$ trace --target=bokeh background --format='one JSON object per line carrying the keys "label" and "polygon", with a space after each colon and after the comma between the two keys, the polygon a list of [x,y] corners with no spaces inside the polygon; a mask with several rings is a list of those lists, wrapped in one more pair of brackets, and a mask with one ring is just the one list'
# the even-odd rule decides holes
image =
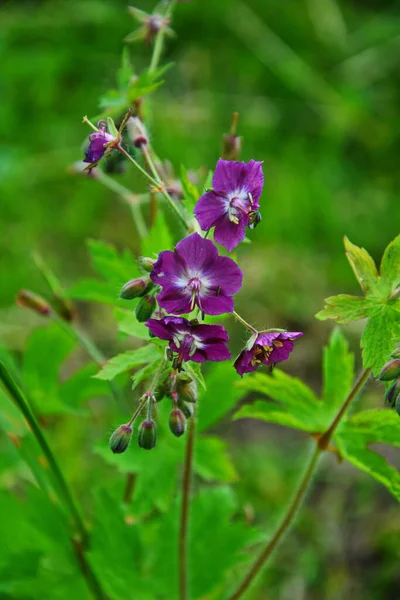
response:
{"label": "bokeh background", "polygon": [[[306,332],[285,369],[305,379],[316,391],[321,387],[321,352],[332,327],[313,318],[326,297],[342,292],[358,295],[357,285],[344,256],[342,235],[368,250],[378,262],[385,247],[399,232],[400,217],[398,161],[400,120],[399,116],[400,2],[384,0],[195,0],[179,5],[172,26],[178,35],[167,44],[166,59],[176,64],[166,75],[166,84],[150,98],[147,108],[152,141],[160,157],[169,159],[177,170],[181,162],[189,169],[212,169],[221,153],[221,135],[229,129],[232,111],[240,112],[239,131],[244,140],[242,158],[263,160],[266,181],[262,200],[263,223],[251,234],[252,244],[241,247],[238,261],[245,266],[245,285],[237,301],[238,312],[259,326],[285,327]],[[122,0],[10,1],[1,3],[1,133],[0,340],[18,356],[38,320],[14,305],[15,293],[22,287],[41,291],[44,285],[30,254],[38,249],[67,287],[91,272],[85,239],[102,239],[138,254],[138,235],[118,197],[95,180],[69,173],[67,167],[82,158],[82,145],[88,133],[81,116],[98,114],[98,98],[112,86],[121,58],[122,40],[135,26]],[[400,598],[397,542],[400,529],[398,506],[386,490],[348,465],[338,465],[328,456],[289,539],[285,540],[249,598],[255,600],[383,600]],[[258,526],[272,528],[297,479],[306,452],[304,436],[273,426],[227,421],[217,431],[229,440],[240,479],[236,485],[238,497]],[[88,476],[93,483],[103,473],[100,461],[80,470],[76,447],[69,447],[67,436],[80,439],[83,427],[72,419],[57,425],[62,449],[74,456],[65,459],[70,476],[83,499]],[[116,352],[115,335],[106,309],[83,303],[78,305],[79,318],[109,356]],[[138,71],[149,63],[150,49],[140,45],[131,46],[131,58]],[[118,180],[136,191],[145,190],[143,181],[128,169]],[[375,407],[382,402],[382,388],[372,384],[362,402]],[[362,323],[345,328],[352,348],[357,352]],[[243,330],[231,323],[233,345],[238,351],[243,341]],[[150,11],[153,2],[138,0],[137,7]],[[0,483],[11,488],[8,477],[0,476]],[[0,583],[0,598],[37,596],[2,595]],[[98,430],[109,426],[100,420]]]}

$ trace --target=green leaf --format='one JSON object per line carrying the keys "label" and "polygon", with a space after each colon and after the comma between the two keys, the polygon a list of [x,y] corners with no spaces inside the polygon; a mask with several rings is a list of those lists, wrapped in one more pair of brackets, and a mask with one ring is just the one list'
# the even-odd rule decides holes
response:
{"label": "green leaf", "polygon": [[126,250],[120,254],[113,245],[97,240],[91,239],[87,241],[93,267],[95,271],[103,277],[106,281],[120,285],[140,274],[137,262],[129,251]]}
{"label": "green leaf", "polygon": [[136,389],[138,385],[144,381],[149,380],[154,374],[158,366],[158,362],[155,361],[146,365],[135,373],[132,378],[132,390]]}
{"label": "green leaf", "polygon": [[354,378],[354,357],[353,353],[349,352],[349,346],[347,341],[340,329],[335,329],[332,333],[328,347],[324,347],[323,362],[324,385],[323,396],[323,400],[325,403],[325,410],[330,414],[327,417],[328,421],[344,401],[352,387]]}
{"label": "green leaf", "polygon": [[61,400],[58,391],[59,377],[61,365],[76,345],[76,341],[71,338],[69,334],[55,325],[36,328],[28,339],[23,358],[22,377],[25,389],[29,392],[29,396],[38,411],[42,414],[58,413],[63,412],[68,408]]}
{"label": "green leaf", "polygon": [[363,349],[363,360],[364,368],[372,367],[374,375],[378,375],[384,364],[388,361],[389,357],[400,338],[400,311],[393,306],[381,304],[370,316],[367,325],[363,333],[361,341],[361,345]]}
{"label": "green leaf", "polygon": [[381,262],[380,271],[381,277],[386,288],[387,293],[390,297],[394,290],[400,286],[400,236],[399,234],[387,247]]}
{"label": "green leaf", "polygon": [[67,292],[67,296],[74,299],[85,301],[96,302],[113,305],[118,301],[120,291],[122,286],[118,284],[117,285],[93,279],[83,279],[69,288]]}
{"label": "green leaf", "polygon": [[236,386],[246,392],[258,392],[272,399],[274,403],[266,401],[257,401],[253,404],[244,406],[235,414],[234,419],[247,418],[253,418],[275,423],[310,432],[317,432],[322,430],[325,424],[324,413],[321,402],[310,389],[300,380],[276,369],[272,375],[257,373],[239,382]]}
{"label": "green leaf", "polygon": [[189,214],[193,213],[194,207],[198,200],[200,196],[199,192],[196,186],[192,182],[189,178],[187,171],[182,163],[181,165],[181,172],[180,177],[184,199],[184,204]]}
{"label": "green leaf", "polygon": [[134,312],[120,308],[114,308],[114,316],[117,322],[118,330],[123,333],[136,338],[144,340],[149,340],[149,330],[143,323],[139,323]]}
{"label": "green leaf", "polygon": [[108,397],[110,393],[109,386],[101,380],[93,378],[98,371],[98,366],[92,362],[74,372],[71,376],[60,384],[58,392],[61,400],[65,405],[76,408],[81,406],[90,399],[101,397]]}
{"label": "green leaf", "polygon": [[197,474],[208,482],[215,481],[223,483],[230,483],[238,480],[238,475],[229,455],[226,442],[214,436],[205,436],[199,438],[196,445],[195,460],[194,468]]}
{"label": "green leaf", "polygon": [[107,361],[100,371],[94,376],[96,378],[109,381],[113,379],[118,375],[124,372],[147,363],[152,363],[162,356],[154,344],[149,344],[136,350],[128,351],[113,357]]}
{"label": "green leaf", "polygon": [[389,465],[384,457],[368,446],[372,444],[392,444],[400,447],[400,418],[394,411],[386,409],[377,409],[361,412],[342,422],[334,437],[340,453],[345,459],[380,482],[400,501],[400,473],[393,467]]}
{"label": "green leaf", "polygon": [[159,211],[155,222],[151,230],[151,235],[143,240],[142,245],[142,251],[144,256],[147,256],[152,258],[160,253],[161,251],[169,249],[173,246],[173,240],[165,219],[164,214],[160,211]]}
{"label": "green leaf", "polygon": [[323,310],[316,314],[316,318],[322,320],[331,319],[340,324],[346,324],[352,321],[367,318],[372,305],[366,298],[342,294],[339,295],[330,297],[325,299],[325,306]]}
{"label": "green leaf", "polygon": [[358,247],[350,242],[350,241],[345,235],[344,239],[344,243],[348,260],[360,285],[365,294],[373,294],[378,291],[380,282],[376,266],[374,261],[367,251],[363,248]]}
{"label": "green leaf", "polygon": [[205,431],[215,424],[228,414],[235,406],[240,396],[240,391],[233,385],[233,381],[236,375],[232,365],[228,362],[214,364],[207,376],[207,390],[200,394],[198,405],[198,431]]}

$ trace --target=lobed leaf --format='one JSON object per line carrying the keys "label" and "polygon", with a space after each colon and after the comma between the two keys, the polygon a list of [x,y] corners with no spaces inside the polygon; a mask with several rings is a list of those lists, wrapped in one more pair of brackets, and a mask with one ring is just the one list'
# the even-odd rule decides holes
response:
{"label": "lobed leaf", "polygon": [[368,322],[362,336],[361,343],[363,350],[363,362],[364,368],[372,367],[374,375],[378,375],[381,369],[388,359],[396,344],[400,338],[400,311],[392,305],[387,304],[383,304],[376,307],[375,311],[369,317]]}
{"label": "lobed leaf", "polygon": [[322,398],[325,404],[326,410],[329,414],[329,418],[334,414],[344,401],[352,387],[354,379],[354,355],[349,350],[349,345],[345,337],[338,327],[332,333],[328,346],[324,348],[323,359],[323,364],[324,386]]}
{"label": "lobed leaf", "polygon": [[400,285],[400,234],[387,246],[381,262],[380,271],[381,277],[386,288],[387,294],[390,296]]}
{"label": "lobed leaf", "polygon": [[352,321],[367,318],[372,305],[366,298],[343,294],[330,297],[325,299],[325,308],[316,314],[316,319],[323,320],[331,319],[340,324],[346,324]]}
{"label": "lobed leaf", "polygon": [[128,351],[118,355],[108,360],[102,368],[94,377],[98,379],[110,381],[120,374],[133,368],[156,361],[160,357],[160,353],[154,344],[149,344],[136,350]]}
{"label": "lobed leaf", "polygon": [[379,285],[379,275],[374,261],[366,250],[351,243],[345,235],[344,242],[347,258],[360,285],[365,294],[373,294],[378,291]]}

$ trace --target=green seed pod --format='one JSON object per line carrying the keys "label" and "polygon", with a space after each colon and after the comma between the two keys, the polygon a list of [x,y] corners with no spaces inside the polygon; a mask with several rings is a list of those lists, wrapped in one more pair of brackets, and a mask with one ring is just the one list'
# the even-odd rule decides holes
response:
{"label": "green seed pod", "polygon": [[156,423],[152,420],[144,420],[140,425],[138,429],[138,446],[144,449],[149,450],[155,447],[157,438],[157,432]]}
{"label": "green seed pod", "polygon": [[129,446],[132,436],[132,427],[128,424],[123,424],[118,427],[113,433],[110,438],[109,443],[110,450],[114,453],[123,453]]}
{"label": "green seed pod", "polygon": [[152,315],[156,307],[156,301],[153,295],[145,295],[138,303],[135,310],[136,317],[139,322],[146,322]]}
{"label": "green seed pod", "polygon": [[385,396],[385,404],[389,405],[390,407],[394,407],[398,396],[399,396],[400,392],[400,380],[396,380],[386,391]]}
{"label": "green seed pod", "polygon": [[384,365],[378,377],[382,381],[388,381],[396,379],[400,376],[400,359],[393,359]]}
{"label": "green seed pod", "polygon": [[170,414],[169,419],[169,426],[171,431],[176,437],[180,437],[184,434],[186,427],[186,419],[184,413],[179,409],[173,409]]}
{"label": "green seed pod", "polygon": [[120,297],[124,299],[130,300],[142,296],[146,291],[147,287],[150,280],[146,277],[139,278],[133,279],[127,282],[122,288],[120,293]]}
{"label": "green seed pod", "polygon": [[177,404],[177,408],[179,408],[183,413],[187,420],[193,416],[195,409],[193,403],[189,403],[178,400]]}
{"label": "green seed pod", "polygon": [[51,308],[49,304],[40,296],[29,290],[20,290],[17,295],[16,300],[19,305],[24,308],[27,308],[43,316],[48,316],[51,312]]}
{"label": "green seed pod", "polygon": [[147,272],[151,272],[153,270],[156,260],[148,257],[140,257],[139,259],[139,263],[142,268]]}

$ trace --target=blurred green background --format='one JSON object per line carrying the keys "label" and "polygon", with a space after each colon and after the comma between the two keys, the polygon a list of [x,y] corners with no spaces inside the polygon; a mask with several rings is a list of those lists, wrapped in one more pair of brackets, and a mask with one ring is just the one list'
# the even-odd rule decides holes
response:
{"label": "blurred green background", "polygon": [[[262,201],[263,223],[250,235],[253,243],[240,248],[238,261],[245,269],[244,287],[237,300],[238,312],[258,325],[306,331],[287,368],[318,389],[322,347],[332,326],[313,319],[326,297],[341,292],[360,294],[344,255],[342,239],[344,234],[379,260],[386,245],[399,233],[400,205],[398,196],[400,19],[400,2],[385,0],[197,0],[179,5],[172,25],[178,36],[167,43],[166,60],[176,63],[166,76],[166,85],[150,97],[147,107],[152,142],[160,157],[169,159],[178,171],[181,161],[188,169],[213,168],[221,150],[221,135],[229,129],[232,111],[240,112],[239,131],[244,139],[242,159],[264,160],[265,185]],[[67,167],[83,157],[82,143],[89,132],[81,116],[98,114],[98,98],[113,85],[125,36],[136,27],[122,0],[5,2],[0,6],[1,89],[0,118],[2,130],[0,154],[1,232],[0,339],[9,347],[20,352],[31,329],[38,321],[14,306],[14,296],[20,287],[42,291],[43,284],[30,255],[38,249],[66,286],[91,273],[85,240],[91,236],[139,253],[139,242],[126,210],[113,193],[91,179],[68,174]],[[275,562],[249,597],[256,600],[400,599],[397,545],[400,523],[397,505],[386,491],[347,465],[338,466],[328,457],[291,536],[276,553]],[[227,422],[219,432],[235,442],[232,449],[240,477],[237,493],[259,524],[270,527],[270,516],[280,512],[298,476],[305,437],[274,427],[240,423],[233,426]],[[82,323],[91,330],[108,356],[115,352],[114,331],[108,327],[107,312],[84,304],[78,306]],[[87,473],[79,473],[75,447],[71,452],[69,471],[83,497]],[[133,64],[139,71],[149,62],[150,50],[139,45],[130,47]],[[145,190],[143,182],[128,169],[118,180],[135,191]],[[61,447],[68,448],[67,437],[76,426],[75,420],[61,426]],[[355,324],[346,330],[355,351],[362,325]],[[364,403],[379,406],[382,390],[375,386]],[[243,341],[242,330],[233,328],[233,345],[238,351]],[[154,4],[141,0],[136,6],[149,11]],[[89,479],[102,472],[98,465]]]}

